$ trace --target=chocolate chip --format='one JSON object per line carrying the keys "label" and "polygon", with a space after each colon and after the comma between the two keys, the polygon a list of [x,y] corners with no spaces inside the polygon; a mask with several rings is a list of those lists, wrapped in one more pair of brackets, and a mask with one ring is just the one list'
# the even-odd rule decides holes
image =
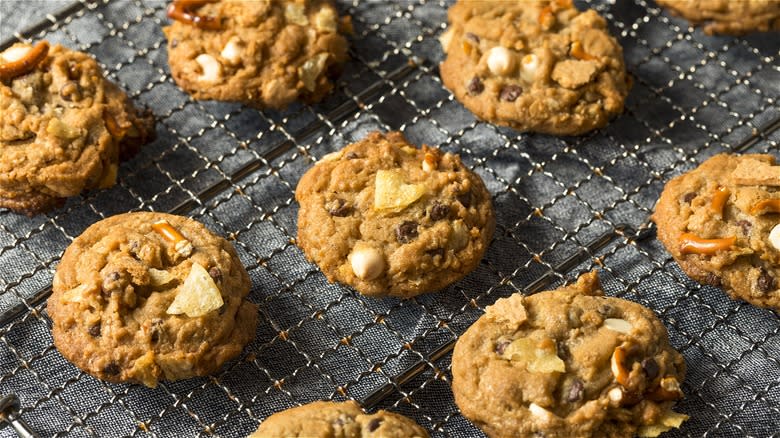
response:
{"label": "chocolate chip", "polygon": [[504,101],[513,102],[519,97],[522,92],[522,88],[520,86],[512,84],[514,85],[508,85],[502,88],[499,95],[500,100]]}
{"label": "chocolate chip", "polygon": [[507,346],[511,343],[509,340],[500,340],[496,343],[495,352],[499,355],[503,355],[505,351]]}
{"label": "chocolate chip", "polygon": [[118,291],[122,289],[122,286],[120,281],[121,277],[119,272],[114,271],[105,275],[102,282],[101,287],[103,295],[107,297],[110,297],[114,291]]}
{"label": "chocolate chip", "polygon": [[111,362],[103,368],[102,373],[108,375],[118,375],[121,371],[117,363]]}
{"label": "chocolate chip", "polygon": [[336,198],[326,204],[326,208],[330,214],[330,215],[338,217],[344,217],[349,215],[352,210],[351,206],[348,206],[345,200],[340,198]]}
{"label": "chocolate chip", "polygon": [[405,221],[398,225],[395,230],[397,241],[401,243],[408,243],[413,240],[418,236],[418,223],[413,221]]}
{"label": "chocolate chip", "polygon": [[101,322],[98,322],[94,324],[88,329],[88,333],[93,337],[97,337],[101,336]]}
{"label": "chocolate chip", "polygon": [[658,375],[659,371],[659,367],[655,359],[650,357],[651,358],[646,358],[641,361],[641,365],[644,372],[646,376],[649,381],[653,381]]}
{"label": "chocolate chip", "polygon": [[350,152],[346,154],[345,157],[346,158],[350,160],[359,158],[359,155],[354,152]]}
{"label": "chocolate chip", "polygon": [[707,273],[707,274],[704,280],[704,283],[715,287],[720,287],[721,285],[721,278],[718,276],[712,273]]}
{"label": "chocolate chip", "polygon": [[471,192],[470,190],[466,192],[461,194],[457,195],[456,199],[462,204],[464,208],[470,208],[472,202],[471,201]]}
{"label": "chocolate chip", "polygon": [[425,252],[432,257],[439,256],[444,258],[445,252],[446,251],[442,248],[436,248],[434,249],[430,249]]}
{"label": "chocolate chip", "polygon": [[61,87],[59,93],[62,99],[69,102],[81,100],[82,97],[81,92],[81,88],[77,82],[73,81],[68,81]]}
{"label": "chocolate chip", "polygon": [[215,266],[210,268],[208,272],[212,279],[216,282],[221,282],[223,277],[221,269]]}
{"label": "chocolate chip", "polygon": [[746,220],[738,220],[736,224],[741,227],[743,235],[748,236],[752,227],[752,223]]}
{"label": "chocolate chip", "polygon": [[479,94],[484,90],[484,85],[480,78],[475,76],[471,79],[467,85],[467,89],[469,93],[474,95]]}
{"label": "chocolate chip", "polygon": [[172,48],[176,48],[177,47],[179,43],[178,39],[175,39],[175,38],[171,40],[171,46]]}
{"label": "chocolate chip", "polygon": [[571,402],[575,402],[581,400],[583,395],[584,389],[583,382],[579,379],[574,379],[570,387],[566,397],[566,401]]}
{"label": "chocolate chip", "polygon": [[761,292],[766,293],[771,291],[775,289],[775,280],[773,277],[766,269],[762,268],[761,273],[758,278],[757,285],[758,288]]}
{"label": "chocolate chip", "polygon": [[447,218],[450,212],[450,208],[448,205],[437,202],[434,202],[430,212],[430,216],[431,220],[436,221]]}
{"label": "chocolate chip", "polygon": [[613,312],[613,308],[611,305],[607,304],[600,304],[597,310],[599,314],[606,317],[611,316],[612,312]]}
{"label": "chocolate chip", "polygon": [[373,418],[368,424],[368,428],[369,432],[372,432],[379,428],[380,424],[381,424],[382,420],[378,418]]}
{"label": "chocolate chip", "polygon": [[163,323],[162,319],[154,319],[151,324],[151,328],[150,341],[153,343],[157,343],[159,340],[160,332],[162,331],[162,327]]}
{"label": "chocolate chip", "polygon": [[686,194],[685,194],[683,198],[683,201],[686,203],[691,203],[693,200],[697,195],[695,192],[690,192]]}
{"label": "chocolate chip", "polygon": [[470,32],[466,32],[464,35],[465,38],[475,44],[479,44],[480,40],[480,38],[476,35],[475,34]]}
{"label": "chocolate chip", "polygon": [[159,340],[159,331],[156,329],[152,329],[150,337],[150,341],[153,343],[157,343]]}

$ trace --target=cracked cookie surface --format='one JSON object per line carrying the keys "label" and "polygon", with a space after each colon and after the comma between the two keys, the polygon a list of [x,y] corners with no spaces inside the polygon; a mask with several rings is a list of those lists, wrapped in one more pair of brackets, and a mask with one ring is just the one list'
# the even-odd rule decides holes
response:
{"label": "cracked cookie surface", "polygon": [[474,1],[460,0],[448,10],[449,26],[440,39],[447,58],[440,65],[441,79],[459,101],[481,119],[520,130],[561,135],[577,135],[605,126],[610,118],[622,112],[629,87],[621,47],[608,33],[605,20],[592,10],[578,12],[568,0],[507,2],[503,1]]}
{"label": "cracked cookie surface", "polygon": [[[33,45],[18,42],[0,54],[0,192],[0,206],[28,214],[44,212],[62,204],[65,198],[78,195],[82,190],[111,187],[115,183],[119,162],[130,157],[155,134],[153,118],[134,109],[126,94],[105,78],[96,61],[87,54],[59,46],[49,47],[47,42],[41,41]],[[25,58],[30,61],[25,68],[10,69],[15,64],[23,68]]]}
{"label": "cracked cookie surface", "polygon": [[213,373],[226,361],[238,355],[246,344],[254,338],[257,321],[257,307],[245,299],[250,289],[250,280],[232,245],[192,219],[161,213],[140,212],[122,214],[105,219],[89,227],[67,248],[54,277],[52,294],[48,301],[48,312],[52,320],[55,345],[64,357],[89,374],[110,382],[138,382],[154,388],[160,380],[174,380]]}
{"label": "cracked cookie surface", "polygon": [[653,220],[656,224],[658,237],[686,274],[698,282],[722,288],[733,298],[743,300],[757,306],[780,309],[780,167],[773,156],[756,154],[742,155],[721,154],[708,159],[695,169],[673,179],[666,184],[655,209]]}
{"label": "cracked cookie surface", "polygon": [[462,414],[481,428],[489,437],[615,437],[654,436],[680,425],[687,417],[672,411],[673,401],[683,396],[679,387],[686,370],[683,357],[670,346],[666,329],[652,311],[636,303],[603,295],[596,271],[581,276],[576,283],[559,289],[526,296],[518,294],[497,301],[457,340],[452,359],[452,390]]}
{"label": "cracked cookie surface", "polygon": [[400,132],[392,132],[385,135],[375,132],[365,138],[321,159],[301,179],[296,189],[296,198],[300,205],[297,242],[308,258],[316,263],[331,282],[336,281],[347,284],[367,295],[408,297],[440,289],[460,279],[476,268],[492,238],[495,227],[495,218],[491,198],[479,176],[465,167],[457,155],[426,146],[419,149],[409,144]]}
{"label": "cracked cookie surface", "polygon": [[[223,0],[215,2],[175,2],[170,6],[199,19],[199,23],[175,20],[163,29],[168,42],[169,65],[174,78],[178,85],[197,99],[211,99],[242,102],[255,107],[281,109],[298,100],[310,103],[320,101],[334,86],[333,80],[338,74],[347,58],[347,41],[338,31],[350,22],[341,19],[332,3],[326,0],[304,0],[234,1]],[[177,15],[169,9],[169,17]]]}
{"label": "cracked cookie surface", "polygon": [[748,33],[774,31],[780,30],[780,2],[774,0],[657,0],[657,3],[670,9],[675,13],[690,21],[695,26],[703,25],[704,32],[710,35],[717,34],[743,35]]}
{"label": "cracked cookie surface", "polygon": [[425,438],[429,436],[427,432],[411,419],[388,411],[380,410],[372,414],[367,414],[363,412],[358,404],[353,401],[339,402],[318,401],[270,415],[249,438],[279,437],[362,438],[380,437],[389,438]]}

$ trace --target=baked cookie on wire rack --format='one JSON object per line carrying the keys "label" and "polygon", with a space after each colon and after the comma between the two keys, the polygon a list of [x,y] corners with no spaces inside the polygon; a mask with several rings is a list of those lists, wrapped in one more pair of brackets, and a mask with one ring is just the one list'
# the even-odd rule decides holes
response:
{"label": "baked cookie on wire rack", "polygon": [[329,280],[348,284],[365,295],[409,297],[443,288],[460,279],[476,268],[491,240],[495,227],[495,218],[490,195],[480,177],[465,166],[457,155],[427,146],[420,148],[410,145],[400,132],[384,134],[373,132],[365,138],[319,160],[301,179],[296,188],[295,197],[299,203],[297,243],[308,258],[317,264]]}
{"label": "baked cookie on wire rack", "polygon": [[683,357],[670,346],[666,329],[651,310],[631,301],[603,296],[596,271],[581,276],[575,284],[555,290],[527,296],[517,294],[497,301],[458,339],[452,357],[452,388],[456,402],[462,413],[491,437],[635,437],[655,437],[668,430],[679,427],[688,416],[672,411],[673,404],[684,395],[679,387],[687,371]]}
{"label": "baked cookie on wire rack", "polygon": [[383,410],[370,414],[365,414],[355,401],[339,402],[318,401],[276,413],[267,418],[249,438],[341,437],[346,438],[377,437],[396,438],[428,438],[428,433],[414,421],[404,416]]}
{"label": "baked cookie on wire rack", "polygon": [[175,380],[211,374],[240,353],[244,346],[254,338],[257,321],[257,307],[245,299],[250,289],[250,280],[232,245],[193,219],[163,213],[137,212],[113,216],[93,224],[72,242],[65,252],[55,274],[52,294],[47,303],[48,314],[52,318],[54,343],[63,356],[84,371],[100,379],[113,382],[136,382],[153,388],[162,380]]}
{"label": "baked cookie on wire rack", "polygon": [[344,62],[348,59],[346,39],[341,35],[340,30],[348,31],[352,28],[348,17],[340,18],[334,5],[328,0],[277,0],[255,1],[229,0],[212,1],[204,0],[175,0],[169,5],[168,14],[173,23],[163,29],[168,41],[169,64],[173,77],[179,86],[197,99],[210,99],[242,102],[253,107],[281,109],[298,100],[308,103],[318,102],[330,92]]}
{"label": "baked cookie on wire rack", "polygon": [[130,157],[154,136],[154,122],[150,114],[136,110],[125,93],[105,78],[97,62],[89,55],[57,45],[52,47],[44,40],[33,44],[17,43],[0,53],[0,174],[0,207],[31,215],[44,212],[63,204],[67,197],[75,196],[88,189],[111,187],[115,184],[119,162]]}
{"label": "baked cookie on wire rack", "polygon": [[743,300],[757,306],[772,308],[780,312],[780,167],[773,156],[756,154],[741,155],[719,154],[707,160],[695,169],[669,181],[664,188],[652,217],[657,227],[657,236],[685,273],[698,282],[722,288],[733,298]]}
{"label": "baked cookie on wire rack", "polygon": [[702,26],[705,33],[710,35],[717,34],[743,35],[754,32],[780,31],[780,1],[774,0],[656,0],[659,5],[669,8],[672,12],[681,16],[689,21],[695,26]]}
{"label": "baked cookie on wire rack", "polygon": [[460,0],[448,10],[449,26],[440,39],[446,58],[440,65],[440,73],[444,84],[462,104],[482,120],[520,130],[560,135],[578,135],[606,125],[609,119],[623,111],[624,102],[630,87],[623,59],[622,48],[608,32],[605,20],[593,10],[579,12],[569,0],[521,1],[504,1],[496,0],[476,1]]}

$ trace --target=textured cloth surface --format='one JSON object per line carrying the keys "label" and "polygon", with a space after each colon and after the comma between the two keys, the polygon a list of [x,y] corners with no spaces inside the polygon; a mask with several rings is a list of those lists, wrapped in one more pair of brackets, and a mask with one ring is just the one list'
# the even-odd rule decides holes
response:
{"label": "textured cloth surface", "polygon": [[[233,104],[191,100],[171,80],[161,26],[167,24],[164,1],[117,0],[76,8],[60,24],[44,26],[31,36],[90,52],[137,105],[150,107],[157,118],[157,140],[120,167],[117,185],[111,189],[86,193],[47,215],[29,218],[0,210],[0,394],[17,393],[22,403],[21,417],[41,436],[189,436],[212,433],[228,437],[244,437],[273,412],[319,399],[363,399],[442,344],[454,340],[496,299],[521,291],[555,267],[551,289],[589,269],[599,269],[606,294],[637,301],[653,309],[668,328],[672,345],[683,354],[690,369],[682,388],[688,396],[676,408],[692,417],[681,429],[666,436],[773,436],[780,428],[780,327],[777,314],[728,299],[721,291],[693,283],[679,269],[650,231],[636,239],[634,230],[646,223],[665,181],[717,153],[748,145],[746,151],[778,154],[779,132],[765,130],[779,115],[778,39],[760,34],[740,38],[708,36],[647,0],[591,1],[624,49],[627,70],[635,79],[623,113],[603,129],[579,138],[523,134],[477,121],[441,84],[437,67],[443,56],[437,38],[443,32],[448,2],[338,2],[339,12],[352,15],[351,58],[333,93],[317,106],[295,105],[283,112],[254,110]],[[232,241],[253,282],[249,299],[260,306],[257,336],[240,357],[214,376],[160,385],[157,389],[103,383],[75,369],[53,347],[44,298],[60,256],[70,241],[98,219],[130,210],[174,211],[195,218]],[[330,284],[295,245],[297,210],[293,192],[301,175],[320,157],[377,130],[399,129],[415,144],[428,143],[462,155],[463,162],[482,177],[493,197],[497,220],[495,238],[478,269],[447,289],[407,300],[365,298],[350,289]],[[409,416],[435,436],[472,437],[481,433],[458,413],[450,392],[449,354],[409,381],[398,385],[376,406]],[[25,25],[20,18],[42,17],[49,3],[2,0],[0,14],[3,44]],[[14,436],[6,427],[0,437]]]}

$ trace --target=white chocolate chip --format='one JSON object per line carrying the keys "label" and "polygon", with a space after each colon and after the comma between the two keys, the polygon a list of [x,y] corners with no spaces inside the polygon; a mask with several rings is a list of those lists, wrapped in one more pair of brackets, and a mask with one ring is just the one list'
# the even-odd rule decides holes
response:
{"label": "white chocolate chip", "polygon": [[630,333],[632,329],[632,325],[627,321],[623,319],[615,318],[608,318],[604,320],[604,326],[609,329],[618,332],[626,334]]}
{"label": "white chocolate chip", "polygon": [[352,269],[356,276],[364,280],[371,280],[380,276],[385,268],[385,263],[384,258],[381,252],[375,248],[364,246],[357,246],[349,256]]}
{"label": "white chocolate chip", "polygon": [[241,59],[241,54],[243,45],[241,41],[238,37],[234,36],[228,40],[220,54],[222,58],[226,60],[230,65],[236,65],[240,63]]}
{"label": "white chocolate chip", "polygon": [[621,388],[619,387],[613,387],[608,393],[608,398],[612,401],[616,403],[620,403],[622,401],[623,397],[623,392]]}
{"label": "white chocolate chip", "polygon": [[324,7],[314,16],[315,27],[318,31],[322,32],[326,32],[335,33],[337,30],[337,19],[335,11],[329,7]]}
{"label": "white chocolate chip", "polygon": [[452,29],[448,29],[440,35],[439,40],[440,43],[444,52],[447,53],[448,48],[450,43],[452,39],[453,32]]}
{"label": "white chocolate chip", "polygon": [[537,55],[533,54],[528,54],[523,57],[521,61],[521,77],[524,81],[531,82],[535,80],[539,67],[539,59]]}
{"label": "white chocolate chip", "polygon": [[220,80],[222,76],[222,66],[217,59],[210,55],[206,54],[202,54],[197,56],[195,60],[202,68],[202,74],[196,78],[200,82],[214,83]]}
{"label": "white chocolate chip", "polygon": [[769,234],[769,240],[771,244],[776,250],[780,250],[780,224],[776,224],[772,229]]}
{"label": "white chocolate chip", "polygon": [[487,55],[487,64],[489,69],[493,74],[500,75],[507,75],[515,68],[515,56],[511,51],[501,46],[497,46],[492,48],[491,48]]}
{"label": "white chocolate chip", "polygon": [[554,418],[554,414],[548,410],[532,402],[529,406],[529,410],[533,416],[544,422],[549,422]]}
{"label": "white chocolate chip", "polygon": [[14,45],[1,53],[0,56],[6,62],[14,62],[25,57],[32,47],[28,45]]}

